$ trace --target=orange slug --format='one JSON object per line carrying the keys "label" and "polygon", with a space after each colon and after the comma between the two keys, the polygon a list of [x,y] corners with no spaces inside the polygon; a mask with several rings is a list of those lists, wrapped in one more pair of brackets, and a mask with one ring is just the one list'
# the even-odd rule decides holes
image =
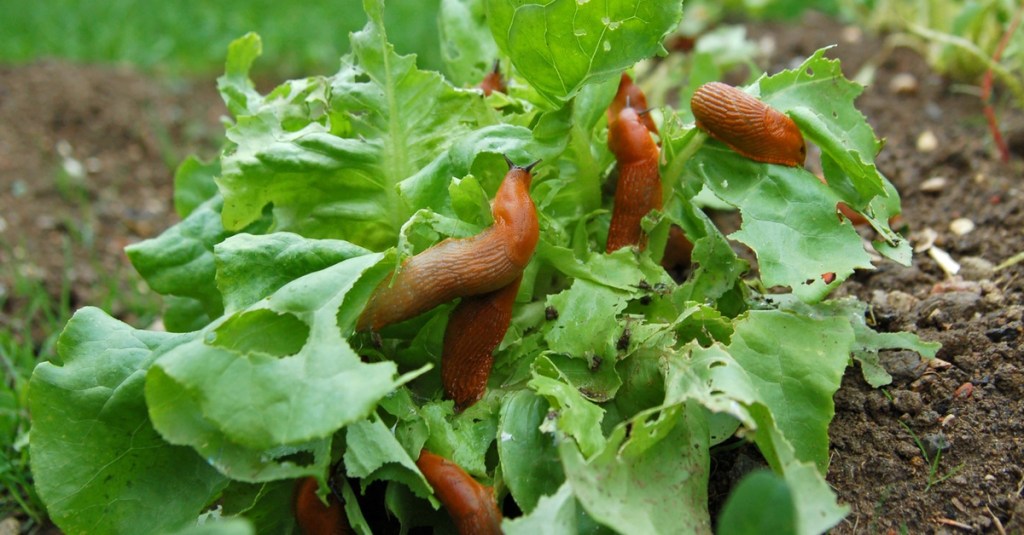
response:
{"label": "orange slug", "polygon": [[484,394],[493,362],[493,352],[501,342],[510,324],[514,302],[522,278],[521,276],[506,286],[486,294],[464,297],[451,314],[444,336],[441,373],[443,386],[446,398],[454,400],[456,412],[460,412],[478,401]]}
{"label": "orange slug", "polygon": [[481,485],[455,463],[423,449],[416,463],[428,482],[434,490],[435,495],[448,511],[459,535],[500,535],[502,517],[495,500],[492,488]]}
{"label": "orange slug", "polygon": [[351,533],[351,529],[341,503],[333,493],[327,496],[329,502],[326,506],[316,494],[318,487],[315,477],[306,477],[297,480],[293,498],[293,507],[295,518],[301,533],[305,535],[345,535]]}
{"label": "orange slug", "polygon": [[538,220],[534,204],[529,195],[529,188],[532,180],[531,171],[536,162],[524,167],[516,166],[505,157],[510,167],[497,193],[491,209],[495,223],[477,235],[462,239],[447,239],[406,260],[398,273],[387,278],[378,286],[357,322],[357,331],[378,331],[384,327],[411,318],[456,298],[489,293],[506,287],[520,276],[533,254],[539,237]]}
{"label": "orange slug", "polygon": [[500,60],[495,60],[492,70],[487,74],[485,76],[478,87],[482,90],[485,96],[489,96],[492,92],[496,91],[502,93],[507,93],[507,86],[501,74],[500,67]]}
{"label": "orange slug", "polygon": [[623,247],[636,245],[643,249],[647,244],[640,225],[642,217],[652,210],[662,208],[662,188],[658,163],[659,150],[636,110],[630,107],[623,107],[609,126],[608,143],[618,163],[619,175],[614,200],[613,212],[606,245],[606,252],[611,252]]}
{"label": "orange slug", "polygon": [[636,85],[628,74],[623,73],[621,77],[617,93],[606,113],[609,125],[617,120],[622,109],[628,107],[638,111],[640,115],[640,120],[649,131],[654,134],[658,134],[658,128],[649,114],[644,112],[648,110],[648,106],[646,97],[642,90]]}
{"label": "orange slug", "polygon": [[702,85],[691,98],[691,107],[698,127],[742,155],[754,161],[797,167],[803,165],[806,157],[806,147],[802,134],[793,120],[759,100],[736,88],[720,82],[713,82]]}

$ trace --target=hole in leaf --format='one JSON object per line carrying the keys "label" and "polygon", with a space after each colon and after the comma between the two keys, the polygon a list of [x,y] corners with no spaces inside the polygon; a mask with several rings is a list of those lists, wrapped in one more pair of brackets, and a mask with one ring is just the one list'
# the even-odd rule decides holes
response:
{"label": "hole in leaf", "polygon": [[309,326],[292,314],[279,314],[265,309],[240,314],[228,320],[216,330],[216,339],[206,343],[241,353],[260,353],[278,357],[293,355],[303,347],[309,334]]}
{"label": "hole in leaf", "polygon": [[286,462],[294,464],[298,466],[307,466],[311,465],[315,462],[315,458],[312,452],[304,450],[302,450],[278,456],[275,456],[275,461],[282,463],[286,463]]}

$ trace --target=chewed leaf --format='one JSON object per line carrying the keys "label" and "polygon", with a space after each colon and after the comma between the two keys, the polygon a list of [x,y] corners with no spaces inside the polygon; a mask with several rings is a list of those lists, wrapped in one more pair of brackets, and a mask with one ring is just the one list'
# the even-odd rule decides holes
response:
{"label": "chewed leaf", "polygon": [[31,378],[29,405],[34,417],[30,439],[34,483],[56,525],[69,532],[117,531],[122,532],[155,533],[171,531],[192,521],[225,484],[227,480],[191,449],[166,443],[151,425],[143,394],[144,376],[160,346],[177,344],[192,336],[135,330],[94,308],[83,308],[71,319],[57,343],[62,365],[41,363]]}
{"label": "chewed leaf", "polygon": [[882,178],[872,162],[882,146],[864,116],[854,107],[854,101],[864,88],[844,78],[839,61],[826,59],[824,55],[827,49],[820,49],[797,68],[759,79],[760,98],[775,108],[790,115],[800,126],[803,134],[820,147],[822,151],[840,164],[847,177],[827,177],[830,185],[842,193],[843,198],[858,208],[863,208],[870,199],[878,195],[886,195]]}
{"label": "chewed leaf", "polygon": [[[847,508],[839,506],[821,471],[811,462],[801,461],[793,447],[792,441],[776,423],[774,415],[790,418],[797,416],[800,410],[788,412],[784,407],[790,406],[776,385],[766,387],[767,382],[747,372],[737,359],[732,357],[733,348],[716,345],[705,349],[690,345],[688,358],[671,358],[666,376],[666,403],[678,403],[688,400],[695,400],[712,412],[732,416],[753,433],[753,439],[773,470],[785,479],[795,501],[798,526],[797,533],[803,535],[822,533],[840,521],[847,512]],[[744,358],[753,356],[746,343],[736,344],[738,353],[745,354]],[[806,411],[811,409],[801,404],[792,404]],[[764,367],[771,368],[771,362],[766,362]],[[773,399],[768,406],[764,400]],[[792,430],[795,422],[791,421],[789,426]]]}
{"label": "chewed leaf", "polygon": [[[753,162],[720,145],[706,145],[691,160],[689,167],[720,198],[740,208],[743,219],[742,228],[730,236],[750,246],[756,252],[763,282],[768,286],[789,286],[794,294],[807,301],[819,301],[858,268],[871,268],[870,258],[862,246],[860,237],[850,224],[839,219],[835,212],[838,196],[803,169]],[[835,273],[834,278],[828,282],[821,276],[826,273]]]}
{"label": "chewed leaf", "polygon": [[579,358],[592,358],[596,356],[605,359],[614,359],[616,351],[615,344],[622,330],[618,323],[617,315],[625,308],[630,295],[626,293],[582,279],[577,279],[570,289],[549,298],[546,304],[558,311],[558,316],[544,337],[549,347],[553,351]]}
{"label": "chewed leaf", "polygon": [[710,460],[706,411],[696,403],[672,406],[657,415],[642,413],[630,421],[617,426],[602,449],[592,456],[583,457],[572,441],[563,442],[559,447],[567,478],[581,505],[599,522],[622,533],[668,534],[673,533],[710,533],[710,520],[707,508],[707,482]]}
{"label": "chewed leaf", "polygon": [[511,58],[518,72],[553,106],[563,103],[577,93],[584,84],[619,76],[622,70],[662,50],[661,41],[665,34],[675,28],[682,15],[682,2],[667,0],[644,2],[617,0],[594,2],[570,0],[545,1],[531,0],[487,0],[490,29],[500,49]]}
{"label": "chewed leaf", "polygon": [[533,535],[539,533],[544,533],[554,535],[572,535],[580,532],[577,526],[577,509],[576,500],[573,494],[571,485],[567,482],[561,485],[555,493],[541,498],[536,507],[519,518],[513,519],[504,519],[502,526],[502,531],[508,535]]}
{"label": "chewed leaf", "polygon": [[844,318],[828,318],[814,319],[777,311],[751,311],[747,318],[737,323],[728,351],[744,369],[760,399],[770,409],[779,428],[795,447],[797,459],[814,463],[823,474],[828,467],[828,426],[834,414],[833,395],[838,389],[855,340],[853,330]]}
{"label": "chewed leaf", "polygon": [[540,395],[546,398],[557,416],[557,426],[559,430],[576,439],[583,454],[588,457],[602,448],[605,442],[605,438],[601,430],[601,422],[605,414],[605,410],[589,401],[571,386],[555,378],[558,374],[557,370],[548,358],[541,356],[534,363],[533,376],[528,385]]}
{"label": "chewed leaf", "polygon": [[494,61],[498,58],[498,49],[486,25],[486,12],[484,0],[444,0],[441,2],[438,23],[441,41],[441,53],[447,76],[460,86],[473,86],[479,84],[490,70]]}
{"label": "chewed leaf", "polygon": [[852,298],[827,301],[815,304],[809,304],[790,299],[781,298],[780,309],[792,311],[810,317],[829,317],[848,322],[853,328],[856,338],[852,351],[854,358],[860,363],[863,376],[870,385],[876,388],[890,383],[892,378],[879,362],[879,350],[902,349],[915,351],[926,358],[933,358],[941,345],[936,342],[928,342],[920,339],[916,334],[908,332],[877,332],[867,325],[867,304]]}
{"label": "chewed leaf", "polygon": [[362,493],[373,480],[392,480],[401,482],[407,485],[419,496],[425,498],[431,494],[430,486],[407,451],[401,446],[387,426],[377,416],[346,427],[346,449],[344,457],[344,466],[349,477],[361,478]]}
{"label": "chewed leaf", "polygon": [[904,238],[890,229],[888,220],[899,213],[899,195],[893,186],[877,169],[874,160],[882,146],[865,117],[854,107],[854,100],[863,90],[862,86],[844,78],[838,60],[830,60],[823,57],[827,49],[819,49],[798,68],[760,79],[758,83],[761,98],[774,107],[788,114],[799,126],[804,136],[821,149],[824,177],[829,185],[845,203],[863,213],[884,240],[885,246],[877,248],[880,253],[905,265],[909,265],[909,245]]}
{"label": "chewed leaf", "polygon": [[[154,423],[171,442],[203,446],[194,441],[210,432],[199,432],[199,428],[208,428],[223,434],[225,441],[250,450],[261,451],[284,446],[299,445],[331,436],[338,428],[366,417],[379,400],[403,381],[395,378],[396,367],[393,362],[364,363],[343,338],[341,330],[352,326],[337,324],[340,316],[351,322],[352,313],[339,314],[339,308],[360,308],[362,304],[344,300],[355,285],[376,285],[380,275],[364,281],[362,275],[381,261],[383,255],[373,254],[352,258],[295,280],[246,310],[223,318],[203,330],[202,337],[167,351],[156,362],[151,385],[147,387],[147,401],[153,408]],[[308,339],[295,341],[290,347],[299,352],[282,351],[269,354],[238,339],[259,331],[261,324],[268,330],[288,315],[308,325]],[[249,322],[238,323],[240,318],[266,310]],[[185,413],[194,421],[190,424],[182,424]]]}

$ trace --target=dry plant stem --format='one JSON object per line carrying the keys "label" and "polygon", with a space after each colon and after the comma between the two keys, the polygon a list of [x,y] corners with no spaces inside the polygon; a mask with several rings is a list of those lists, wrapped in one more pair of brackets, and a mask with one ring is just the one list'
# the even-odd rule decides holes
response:
{"label": "dry plant stem", "polygon": [[414,317],[439,305],[457,298],[488,293],[507,286],[519,277],[531,258],[539,237],[539,227],[535,207],[529,195],[532,165],[525,167],[512,166],[497,192],[492,209],[495,223],[477,235],[463,239],[447,239],[405,261],[400,271],[379,285],[357,322],[357,331],[378,331],[384,327]]}
{"label": "dry plant stem", "polygon": [[514,302],[522,277],[520,276],[510,284],[494,292],[463,298],[450,316],[444,336],[441,372],[445,397],[454,400],[456,412],[460,412],[477,402],[484,394],[493,362],[493,352],[501,342],[510,324]]}
{"label": "dry plant stem", "polygon": [[436,496],[449,513],[459,535],[500,535],[502,517],[494,498],[492,489],[479,483],[453,462],[423,449],[416,463],[433,490]]}
{"label": "dry plant stem", "polygon": [[[1000,153],[1002,163],[1008,163],[1010,159],[1010,151],[999,129],[997,119],[991,101],[991,96],[993,81],[993,71],[991,65],[986,71],[983,79],[981,99],[984,105],[983,110],[995,143]],[[1013,17],[996,48],[992,58],[993,63],[998,64],[1005,49],[1020,23],[1023,8],[1019,7],[1015,12]]]}

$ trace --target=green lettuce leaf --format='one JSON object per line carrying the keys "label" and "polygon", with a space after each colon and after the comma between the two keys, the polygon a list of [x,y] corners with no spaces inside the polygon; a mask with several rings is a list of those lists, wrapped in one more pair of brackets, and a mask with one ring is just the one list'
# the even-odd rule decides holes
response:
{"label": "green lettuce leaf", "polygon": [[448,78],[456,84],[463,86],[477,86],[492,68],[493,63],[498,60],[498,48],[487,27],[484,0],[442,0],[439,15],[439,28],[442,58]]}
{"label": "green lettuce leaf", "polygon": [[594,519],[622,533],[711,533],[710,520],[707,509],[707,479],[710,467],[706,413],[697,403],[674,406],[657,413],[645,412],[616,427],[602,449],[592,456],[584,458],[572,441],[563,442],[559,447],[567,478],[579,502]]}
{"label": "green lettuce leaf", "polygon": [[511,58],[516,69],[553,108],[567,101],[589,82],[618,78],[621,72],[640,60],[651,56],[663,50],[661,42],[664,36],[676,27],[682,17],[682,1],[662,0],[637,3],[624,0],[610,0],[602,2],[582,2],[574,0],[537,1],[533,0],[487,0],[488,20],[494,38],[502,52]]}
{"label": "green lettuce leaf", "polygon": [[549,406],[546,400],[528,390],[521,390],[506,398],[501,411],[498,433],[498,451],[505,482],[510,492],[524,513],[530,513],[546,495],[555,494],[564,479],[558,452],[558,439],[556,434],[540,431],[549,413]]}
{"label": "green lettuce leaf", "polygon": [[[237,468],[236,479],[254,480],[313,472],[310,463],[288,458],[297,455],[288,448],[313,452],[322,464],[326,443],[321,442],[342,427],[367,417],[380,399],[408,378],[396,379],[394,362],[363,363],[341,335],[351,328],[364,300],[355,303],[344,300],[355,285],[373,288],[385,272],[373,269],[384,256],[374,254],[355,257],[292,281],[258,303],[212,323],[197,338],[163,353],[150,371],[146,394],[154,424],[171,443],[188,444],[215,458],[221,469]],[[223,450],[214,450],[209,442],[212,435],[221,435]],[[263,455],[267,463],[259,463],[260,453],[276,448],[276,455]],[[224,451],[238,453],[237,464],[232,456]]]}
{"label": "green lettuce leaf", "polygon": [[55,523],[67,532],[164,533],[191,523],[228,481],[192,449],[169,444],[152,428],[143,394],[144,377],[160,348],[182,343],[189,336],[136,330],[89,306],[74,314],[57,342],[61,364],[41,363],[34,371],[30,384],[29,407],[33,414],[33,427],[30,435],[31,459],[35,486]]}
{"label": "green lettuce leaf", "polygon": [[465,120],[481,110],[482,102],[477,93],[455,90],[436,73],[416,70],[414,56],[398,56],[386,39],[382,16],[382,3],[368,0],[365,4],[370,20],[364,29],[351,35],[351,54],[343,58],[341,71],[331,78],[317,77],[287,82],[263,98],[252,97],[244,78],[253,59],[259,54],[259,40],[237,41],[229,51],[229,79],[233,80],[225,99],[238,94],[249,95],[232,110],[238,122],[227,131],[231,144],[222,158],[223,173],[217,181],[225,200],[222,220],[227,229],[238,230],[257,218],[265,206],[272,203],[275,227],[310,237],[344,239],[376,251],[393,244],[401,226],[418,205],[409,203],[398,193],[397,184],[416,173],[465,130]]}

